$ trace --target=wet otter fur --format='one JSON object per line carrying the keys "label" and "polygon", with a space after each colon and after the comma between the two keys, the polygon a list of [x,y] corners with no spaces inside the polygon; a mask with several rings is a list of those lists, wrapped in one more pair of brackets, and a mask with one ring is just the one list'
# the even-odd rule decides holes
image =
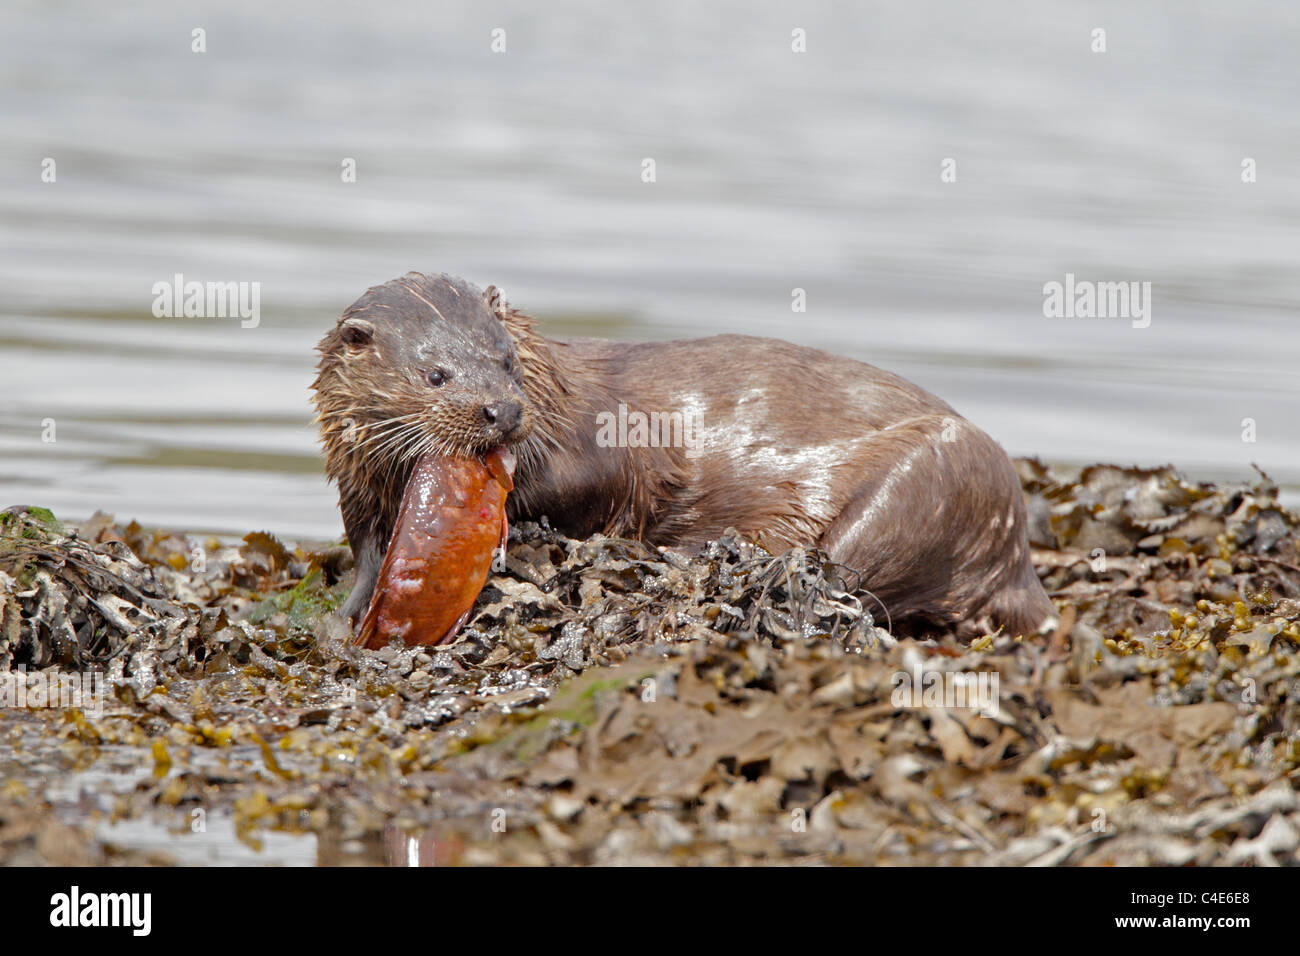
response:
{"label": "wet otter fur", "polygon": [[[883,602],[893,625],[951,627],[963,638],[998,630],[1032,637],[1054,626],[1055,612],[1032,568],[1024,504],[1017,474],[1003,449],[944,402],[898,376],[863,363],[778,340],[736,335],[653,343],[547,339],[536,331],[534,320],[508,305],[493,286],[483,290],[451,276],[412,273],[366,291],[321,341],[315,398],[329,478],[338,483],[343,520],[357,560],[357,582],[343,612],[354,619],[367,607],[413,461],[429,449],[477,455],[500,443],[513,446],[519,462],[507,511],[511,520],[546,518],[563,533],[579,538],[600,532],[688,550],[733,528],[772,551],[815,544],[836,561],[862,572],[865,586]],[[686,416],[697,425],[691,441],[667,447],[618,447],[604,426],[621,412]]]}

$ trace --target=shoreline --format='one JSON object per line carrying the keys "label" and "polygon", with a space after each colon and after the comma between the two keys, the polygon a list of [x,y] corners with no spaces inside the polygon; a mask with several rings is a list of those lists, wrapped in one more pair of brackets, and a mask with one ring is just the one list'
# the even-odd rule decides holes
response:
{"label": "shoreline", "polygon": [[[488,863],[1199,864],[1297,862],[1300,804],[1290,780],[1300,765],[1300,709],[1300,570],[1296,516],[1278,506],[1268,484],[1216,486],[1183,481],[1167,470],[1089,466],[1074,480],[1031,460],[1017,460],[1033,530],[1036,568],[1071,630],[1069,646],[988,635],[965,647],[943,633],[900,639],[885,632],[853,580],[806,549],[773,556],[726,536],[692,557],[614,539],[571,540],[533,524],[512,529],[507,572],[491,577],[462,639],[446,647],[356,651],[332,608],[346,595],[350,558],[345,548],[289,546],[262,532],[197,553],[189,537],[99,517],[73,536],[41,512],[0,512],[0,669],[37,675],[103,668],[103,708],[48,706],[0,709],[0,737],[10,745],[0,797],[0,863],[395,863]],[[979,676],[984,697],[963,696]]]}

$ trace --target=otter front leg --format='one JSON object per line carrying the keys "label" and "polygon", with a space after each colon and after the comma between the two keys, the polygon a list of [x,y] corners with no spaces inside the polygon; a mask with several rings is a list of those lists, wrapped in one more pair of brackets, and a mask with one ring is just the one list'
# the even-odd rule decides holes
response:
{"label": "otter front leg", "polygon": [[370,538],[366,537],[352,543],[356,575],[354,586],[347,600],[340,610],[341,614],[356,624],[365,613],[370,603],[376,586],[384,555],[382,551],[375,546]]}

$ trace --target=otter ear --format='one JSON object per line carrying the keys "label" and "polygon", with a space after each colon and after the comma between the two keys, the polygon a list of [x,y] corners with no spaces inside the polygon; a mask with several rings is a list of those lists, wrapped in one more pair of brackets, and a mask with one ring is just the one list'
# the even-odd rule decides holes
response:
{"label": "otter ear", "polygon": [[370,321],[357,317],[346,317],[340,321],[339,327],[341,336],[344,342],[351,346],[361,346],[369,344],[373,339],[375,327]]}
{"label": "otter ear", "polygon": [[506,300],[504,292],[494,285],[490,285],[483,291],[483,301],[487,307],[502,324],[517,343],[531,333],[533,328],[533,321],[531,317],[511,306]]}
{"label": "otter ear", "polygon": [[507,314],[510,310],[503,291],[494,285],[489,285],[483,292],[484,301],[488,308],[500,321],[504,322]]}

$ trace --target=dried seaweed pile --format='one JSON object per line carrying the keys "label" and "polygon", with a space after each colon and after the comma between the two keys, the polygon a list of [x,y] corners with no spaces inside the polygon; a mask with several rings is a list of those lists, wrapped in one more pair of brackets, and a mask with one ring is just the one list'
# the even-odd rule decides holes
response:
{"label": "dried seaweed pile", "polygon": [[1062,479],[1034,460],[1017,462],[1028,498],[1032,542],[1041,549],[1034,556],[1036,569],[1050,593],[1064,603],[1068,617],[1078,616],[1074,634],[1113,639],[1117,648],[1142,652],[1166,646],[1173,650],[1199,647],[1207,642],[1252,643],[1266,649],[1277,634],[1299,641],[1300,557],[1296,535],[1297,518],[1277,504],[1277,489],[1264,475],[1254,484],[1216,486],[1188,482],[1172,469],[1125,469],[1104,465],[1089,466],[1072,480]]}
{"label": "dried seaweed pile", "polygon": [[[139,862],[101,829],[111,820],[155,820],[175,831],[168,858],[185,860],[196,809],[252,846],[272,832],[311,834],[320,862],[751,862],[1135,864],[1297,863],[1300,812],[1293,784],[1299,758],[1300,580],[1294,517],[1279,507],[1271,485],[1216,487],[1185,482],[1171,471],[1094,467],[1069,477],[1020,461],[1034,532],[1037,566],[1062,611],[1063,634],[1043,647],[992,634],[965,647],[946,634],[896,642],[852,573],[805,549],[773,557],[729,537],[687,556],[610,538],[572,541],[536,525],[513,529],[507,573],[491,578],[463,639],[445,648],[356,652],[331,611],[348,591],[346,549],[287,549],[265,534],[228,546],[96,519],[71,536],[41,512],[5,513],[0,546],[0,657],[8,667],[104,666],[112,694],[101,714],[52,709],[3,712],[0,723],[0,861]],[[948,673],[959,681],[997,675],[992,709],[898,700],[900,679]],[[49,780],[108,771],[126,783],[72,794]],[[33,819],[33,796],[55,812]],[[99,835],[72,842],[68,828]]]}

